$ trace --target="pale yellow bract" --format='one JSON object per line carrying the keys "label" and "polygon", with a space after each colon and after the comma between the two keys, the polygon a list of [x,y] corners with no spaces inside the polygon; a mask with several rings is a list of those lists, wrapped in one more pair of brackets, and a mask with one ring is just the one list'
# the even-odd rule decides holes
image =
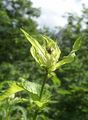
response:
{"label": "pale yellow bract", "polygon": [[55,41],[48,37],[44,35],[41,36],[41,37],[43,40],[45,44],[43,45],[42,45],[34,38],[25,31],[22,29],[21,30],[24,34],[29,42],[30,42],[32,46],[31,49],[31,53],[34,58],[36,61],[37,63],[38,61],[39,65],[47,69],[49,73],[56,70],[57,69],[63,65],[67,63],[69,63],[73,61],[75,57],[75,53],[80,47],[80,39],[77,39],[73,46],[73,48],[69,55],[64,57],[63,58],[60,62],[59,60],[61,52],[60,48],[59,47]]}

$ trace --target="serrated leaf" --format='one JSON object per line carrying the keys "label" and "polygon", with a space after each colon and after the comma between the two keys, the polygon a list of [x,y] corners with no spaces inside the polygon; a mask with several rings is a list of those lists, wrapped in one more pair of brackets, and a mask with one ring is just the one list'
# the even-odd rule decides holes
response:
{"label": "serrated leaf", "polygon": [[39,84],[27,81],[23,80],[25,81],[18,82],[20,83],[14,82],[11,84],[10,83],[10,87],[4,92],[0,94],[0,100],[4,100],[5,98],[9,97],[13,94],[18,93],[16,92],[23,91],[24,90],[29,92],[38,96],[40,95],[40,91],[41,87]]}
{"label": "serrated leaf", "polygon": [[41,87],[39,84],[33,82],[25,81],[27,80],[23,80],[17,84],[25,90],[33,94],[35,94],[39,96],[40,95],[40,91]]}
{"label": "serrated leaf", "polygon": [[0,94],[0,101],[4,100],[5,99],[13,94],[14,94],[18,92],[23,90],[23,88],[18,86],[15,82],[13,82],[8,89],[4,92]]}

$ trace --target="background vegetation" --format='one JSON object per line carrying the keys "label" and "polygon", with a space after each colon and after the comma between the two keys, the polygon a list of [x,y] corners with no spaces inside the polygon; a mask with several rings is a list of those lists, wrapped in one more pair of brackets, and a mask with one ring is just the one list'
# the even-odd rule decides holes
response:
{"label": "background vegetation", "polygon": [[[39,38],[38,34],[45,34],[51,37],[52,38],[57,40],[60,45],[62,53],[62,56],[68,54],[75,40],[80,36],[82,40],[82,44],[81,48],[78,52],[78,54],[76,60],[72,63],[68,65],[63,66],[63,67],[56,71],[56,73],[61,82],[60,86],[52,84],[49,80],[48,82],[51,86],[52,95],[52,99],[53,103],[48,105],[43,114],[42,115],[42,119],[49,120],[88,120],[88,65],[87,67],[88,59],[88,8],[84,6],[83,5],[82,16],[76,16],[76,15],[72,13],[68,13],[67,17],[68,21],[66,25],[62,28],[58,28],[51,31],[49,28],[45,28],[41,30],[37,30],[37,24],[34,20],[33,17],[39,17],[40,13],[40,10],[32,7],[32,2],[27,0],[0,0],[0,85],[4,84],[8,81],[12,81],[16,80],[19,81],[22,79],[26,79],[30,81],[40,82],[43,77],[43,72],[39,68],[38,64],[36,64],[34,60],[31,56],[29,51],[30,45],[29,45],[20,31],[20,28],[24,28],[27,32],[36,36]],[[27,111],[25,113],[27,117],[28,120],[30,120],[30,106],[27,102],[19,103],[20,104],[11,102],[11,100],[6,100],[1,103],[0,104],[0,119],[5,120],[2,117],[4,109],[8,110],[9,105],[10,103],[10,108],[12,112],[11,115],[16,117],[13,117],[13,120],[20,120],[20,112],[16,110],[14,110],[14,106],[18,106],[19,105],[19,109],[23,108],[23,111]],[[26,94],[22,92],[23,93],[18,93],[17,96],[21,96],[22,97],[26,96]],[[6,84],[4,87],[7,88]],[[0,89],[2,89],[1,86]]]}

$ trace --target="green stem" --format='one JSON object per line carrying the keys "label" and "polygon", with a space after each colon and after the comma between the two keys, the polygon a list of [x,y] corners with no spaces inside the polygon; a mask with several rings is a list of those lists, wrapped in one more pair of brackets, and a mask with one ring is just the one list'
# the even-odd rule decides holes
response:
{"label": "green stem", "polygon": [[[40,92],[39,100],[41,100],[43,91],[44,89],[45,84],[47,80],[47,72],[46,70],[45,79],[43,81]],[[38,108],[35,112],[33,119],[34,120],[38,119],[37,118],[37,114],[38,115],[39,110]]]}

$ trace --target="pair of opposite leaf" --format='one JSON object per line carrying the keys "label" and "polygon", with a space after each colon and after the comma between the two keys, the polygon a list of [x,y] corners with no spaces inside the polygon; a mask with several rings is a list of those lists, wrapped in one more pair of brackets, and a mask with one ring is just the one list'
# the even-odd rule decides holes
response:
{"label": "pair of opposite leaf", "polygon": [[22,29],[21,30],[24,34],[29,42],[30,42],[32,46],[30,50],[31,50],[31,53],[34,58],[40,65],[41,66],[47,69],[48,71],[48,73],[50,73],[61,67],[63,65],[67,63],[71,63],[74,59],[75,57],[75,53],[78,49],[79,51],[80,45],[81,47],[81,42],[80,38],[77,39],[74,44],[72,50],[69,55],[64,57],[61,61],[58,61],[60,57],[61,52],[59,47],[56,42],[49,38],[50,37],[45,36],[41,36],[43,40],[44,44],[42,45],[34,38],[25,31]]}

